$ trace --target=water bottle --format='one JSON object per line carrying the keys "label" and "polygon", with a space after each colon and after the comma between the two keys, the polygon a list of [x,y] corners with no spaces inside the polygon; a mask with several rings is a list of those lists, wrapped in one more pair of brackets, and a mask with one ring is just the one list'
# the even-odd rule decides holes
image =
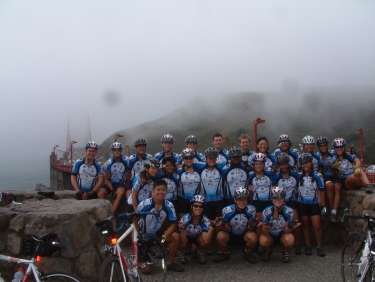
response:
{"label": "water bottle", "polygon": [[23,267],[19,267],[18,271],[14,274],[14,278],[13,278],[12,282],[18,282],[22,281],[24,277],[24,273],[25,271]]}

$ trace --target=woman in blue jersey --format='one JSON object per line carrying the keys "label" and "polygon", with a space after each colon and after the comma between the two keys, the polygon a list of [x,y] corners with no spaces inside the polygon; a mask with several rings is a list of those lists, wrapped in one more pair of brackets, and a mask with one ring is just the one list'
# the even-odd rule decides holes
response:
{"label": "woman in blue jersey", "polygon": [[257,153],[252,156],[251,164],[255,170],[249,173],[248,182],[248,186],[250,193],[250,202],[255,206],[256,210],[256,218],[260,219],[262,217],[262,213],[264,209],[272,204],[271,197],[272,199],[272,185],[273,173],[270,171],[265,171],[265,164],[267,157],[261,153]]}
{"label": "woman in blue jersey", "polygon": [[211,226],[210,220],[203,214],[203,210],[206,203],[205,198],[199,195],[195,195],[191,201],[191,210],[188,214],[183,215],[178,224],[179,229],[180,233],[180,242],[179,246],[180,252],[180,260],[182,264],[186,264],[188,262],[185,255],[185,248],[188,244],[192,243],[198,246],[197,256],[200,264],[205,264],[204,250],[210,245],[211,241],[215,228],[214,226]]}
{"label": "woman in blue jersey", "polygon": [[302,173],[299,174],[298,184],[299,188],[298,201],[298,211],[301,218],[303,233],[306,244],[305,253],[307,255],[312,255],[312,248],[310,242],[310,237],[309,225],[310,218],[313,227],[317,244],[317,252],[318,256],[324,257],[325,253],[322,247],[321,214],[325,214],[325,199],[323,179],[322,175],[313,169],[313,156],[309,153],[301,153],[299,157],[299,162],[302,168]]}
{"label": "woman in blue jersey", "polygon": [[[314,137],[310,135],[306,135],[302,140],[303,148],[304,152],[306,152],[311,154],[313,158],[313,166],[314,170],[320,173],[322,173],[323,169],[323,164],[320,155],[319,155],[314,151],[315,141]],[[299,164],[299,168],[301,169],[301,164]]]}
{"label": "woman in blue jersey", "polygon": [[275,171],[276,163],[275,156],[271,153],[269,152],[268,139],[265,137],[259,137],[257,140],[257,152],[255,152],[249,157],[248,162],[251,163],[252,159],[253,159],[255,154],[260,153],[264,154],[266,156],[265,163],[265,170],[270,171]]}
{"label": "woman in blue jersey", "polygon": [[294,170],[298,171],[298,159],[299,153],[297,149],[291,148],[292,143],[291,139],[288,135],[284,134],[283,134],[278,137],[277,142],[279,148],[274,151],[274,153],[275,159],[281,152],[288,154],[289,158],[289,164],[292,168]]}
{"label": "woman in blue jersey", "polygon": [[195,195],[199,194],[199,190],[201,178],[200,177],[199,172],[205,164],[198,163],[194,163],[195,151],[186,147],[181,153],[181,155],[183,162],[182,167],[177,170],[177,174],[180,182],[179,186],[180,186],[177,199],[178,213],[179,218],[190,211],[190,202]]}
{"label": "woman in blue jersey", "polygon": [[349,190],[358,189],[361,187],[366,187],[366,193],[372,193],[373,191],[374,185],[370,184],[368,179],[364,171],[360,167],[362,162],[354,155],[350,155],[345,152],[345,148],[346,142],[343,138],[336,138],[332,143],[335,150],[335,155],[333,161],[333,167],[338,173],[341,180],[341,184],[343,188]]}

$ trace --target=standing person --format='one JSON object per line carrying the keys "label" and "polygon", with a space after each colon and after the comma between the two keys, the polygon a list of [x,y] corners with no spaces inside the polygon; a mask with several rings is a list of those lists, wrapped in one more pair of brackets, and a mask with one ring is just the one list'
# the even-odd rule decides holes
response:
{"label": "standing person", "polygon": [[255,153],[251,162],[252,166],[254,167],[254,171],[249,173],[248,180],[248,185],[250,193],[250,202],[255,206],[256,210],[256,218],[260,219],[262,215],[264,209],[272,204],[271,200],[272,194],[272,188],[273,172],[265,170],[266,156],[262,153]]}
{"label": "standing person", "polygon": [[240,147],[234,146],[229,150],[230,163],[225,166],[222,171],[223,184],[224,198],[224,205],[226,206],[234,204],[234,199],[235,191],[237,187],[247,187],[248,175],[248,171],[242,163],[242,151]]}
{"label": "standing person", "polygon": [[154,158],[158,160],[160,163],[160,169],[164,168],[163,167],[163,158],[170,157],[174,159],[177,162],[179,155],[172,151],[173,144],[175,140],[173,136],[170,134],[164,134],[161,138],[161,145],[163,148],[163,150],[155,154]]}
{"label": "standing person", "polygon": [[333,176],[333,159],[336,152],[328,150],[328,145],[329,141],[327,137],[321,135],[316,141],[319,151],[317,154],[321,157],[323,165],[323,170],[322,174],[323,174],[324,183],[326,190],[327,201],[331,211],[330,220],[333,224],[337,222],[336,214],[337,216],[337,211],[341,198],[341,186],[338,178]]}
{"label": "standing person", "polygon": [[177,170],[177,174],[179,179],[180,185],[177,199],[178,213],[179,218],[190,211],[190,202],[194,196],[199,194],[200,183],[201,179],[199,173],[199,172],[205,164],[195,163],[194,162],[195,151],[186,147],[181,153],[183,161],[182,167]]}
{"label": "standing person", "polygon": [[289,155],[289,164],[293,169],[294,170],[298,171],[298,159],[299,153],[297,149],[291,148],[292,142],[291,138],[287,135],[283,134],[278,137],[277,142],[279,148],[274,151],[274,154],[275,158],[281,153],[283,152]]}
{"label": "standing person", "polygon": [[[298,183],[299,175],[297,171],[292,170],[289,164],[290,160],[289,155],[283,152],[277,155],[276,160],[279,172],[274,176],[273,182],[276,187],[282,188],[283,194],[285,194],[284,200],[286,205],[293,209],[293,220],[297,221],[299,218],[295,196],[295,193],[298,187]],[[295,239],[295,255],[301,255],[300,228],[296,227],[293,232]]]}
{"label": "standing person", "polygon": [[[184,270],[180,265],[174,263],[174,258],[178,250],[179,244],[179,236],[177,232],[177,217],[173,205],[168,201],[164,199],[167,193],[167,185],[165,181],[160,179],[155,182],[153,188],[153,196],[142,201],[137,207],[136,212],[156,212],[161,215],[157,218],[153,215],[146,215],[135,219],[134,222],[136,228],[140,236],[148,233],[155,234],[165,240],[168,245],[168,249],[167,270],[181,272]],[[150,265],[148,264],[142,266],[148,259],[141,256],[138,263],[143,273],[150,273]],[[166,219],[168,219],[169,224],[163,224]]]}
{"label": "standing person", "polygon": [[[198,139],[197,137],[193,135],[189,135],[185,140],[186,146],[186,148],[190,148],[190,149],[194,150],[195,154],[194,158],[194,162],[205,162],[205,159],[203,154],[198,152],[197,149],[198,143]],[[180,158],[180,160],[179,164],[182,164],[182,158]]]}
{"label": "standing person", "polygon": [[150,197],[153,189],[154,182],[154,178],[158,172],[160,164],[158,160],[152,158],[145,161],[143,165],[144,167],[144,176],[142,173],[134,179],[133,184],[132,191],[128,197],[127,201],[128,205],[128,212],[134,212],[137,208],[138,204],[142,201]]}
{"label": "standing person", "polygon": [[354,155],[350,155],[345,152],[346,141],[342,138],[337,138],[333,140],[332,144],[335,150],[335,155],[333,161],[333,167],[338,173],[340,178],[341,186],[345,189],[351,190],[358,189],[361,187],[366,187],[366,193],[370,194],[373,193],[374,185],[369,183],[369,181],[365,173],[361,168],[361,161]]}
{"label": "standing person", "polygon": [[219,163],[223,162],[228,163],[228,162],[230,158],[228,152],[228,151],[223,148],[222,149],[223,142],[223,138],[221,134],[219,133],[217,133],[213,135],[212,143],[217,151],[218,153],[217,163]]}
{"label": "standing person", "polygon": [[309,153],[301,153],[299,157],[299,162],[302,168],[302,173],[299,174],[298,185],[299,185],[298,204],[298,211],[301,218],[304,237],[306,243],[305,254],[308,255],[312,255],[312,248],[310,242],[309,222],[311,221],[314,231],[317,244],[317,252],[318,256],[324,257],[325,253],[322,247],[321,215],[324,215],[326,211],[325,204],[325,188],[323,182],[323,176],[314,170],[313,163],[313,156]]}
{"label": "standing person", "polygon": [[294,237],[292,233],[293,228],[297,228],[300,224],[293,220],[293,209],[285,204],[285,200],[286,194],[281,187],[275,187],[272,191],[272,205],[265,209],[262,214],[262,222],[257,226],[261,228],[261,234],[259,237],[259,244],[265,251],[263,257],[263,261],[268,261],[272,252],[272,245],[276,242],[280,242],[283,246],[283,263],[289,263],[290,259],[289,251],[294,245]]}
{"label": "standing person", "polygon": [[73,167],[71,175],[71,183],[73,187],[76,192],[75,197],[78,200],[94,199],[97,198],[97,193],[103,182],[103,175],[100,164],[95,160],[95,157],[99,148],[98,144],[94,141],[90,141],[85,145],[86,157],[81,159],[77,160]]}
{"label": "standing person", "polygon": [[[323,171],[323,164],[320,155],[315,152],[314,149],[315,141],[314,137],[310,135],[306,135],[302,140],[302,144],[304,152],[311,154],[313,158],[313,166],[314,170],[320,173],[324,172]],[[301,169],[301,164],[299,164],[299,168]]]}
{"label": "standing person", "polygon": [[356,152],[353,143],[350,148],[350,155],[356,155]]}
{"label": "standing person", "polygon": [[239,146],[241,147],[242,151],[242,161],[245,166],[249,169],[250,169],[248,159],[254,152],[250,150],[249,149],[251,138],[246,134],[242,134],[239,138]]}
{"label": "standing person", "polygon": [[127,159],[122,153],[123,148],[121,143],[116,142],[111,145],[111,149],[113,156],[107,160],[104,166],[104,172],[105,184],[99,189],[98,194],[98,198],[105,199],[107,194],[111,194],[116,197],[112,207],[112,213],[115,213],[125,195],[126,185],[125,186],[126,177]]}
{"label": "standing person", "polygon": [[234,204],[225,207],[222,211],[222,219],[217,226],[217,231],[216,242],[221,251],[217,255],[213,260],[216,264],[229,259],[229,255],[227,247],[229,242],[232,244],[246,247],[244,257],[249,263],[256,263],[257,261],[255,255],[251,251],[257,243],[258,239],[256,232],[256,227],[251,227],[250,222],[255,219],[255,207],[248,203],[249,191],[245,188],[239,187],[235,189],[234,198]]}
{"label": "standing person", "polygon": [[136,149],[136,153],[129,156],[128,160],[127,181],[127,185],[131,190],[131,181],[133,181],[139,174],[143,167],[144,161],[148,159],[152,158],[152,155],[147,153],[146,152],[147,143],[145,139],[141,138],[139,138],[135,140],[134,145]]}
{"label": "standing person", "polygon": [[255,154],[260,153],[264,154],[266,156],[265,163],[265,170],[270,171],[275,171],[276,169],[276,161],[275,156],[271,153],[269,152],[268,139],[265,137],[259,137],[257,140],[257,152],[255,152],[249,157],[248,161],[251,163],[253,159]]}
{"label": "standing person", "polygon": [[200,264],[205,264],[206,261],[204,256],[204,252],[206,248],[210,245],[211,241],[215,228],[211,224],[209,219],[204,215],[203,210],[206,203],[205,198],[199,195],[195,195],[191,201],[191,211],[183,216],[182,217],[179,222],[178,225],[180,232],[180,260],[182,264],[186,264],[188,262],[185,255],[185,249],[188,244],[194,244],[198,246],[197,254],[198,258]]}

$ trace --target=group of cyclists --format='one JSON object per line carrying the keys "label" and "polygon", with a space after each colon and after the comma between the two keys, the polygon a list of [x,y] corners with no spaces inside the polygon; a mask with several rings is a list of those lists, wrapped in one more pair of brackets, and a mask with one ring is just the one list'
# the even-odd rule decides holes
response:
{"label": "group of cyclists", "polygon": [[91,141],[86,144],[86,157],[77,161],[73,167],[71,179],[72,185],[76,192],[76,199],[105,198],[109,193],[115,197],[112,209],[113,214],[126,199],[128,212],[151,211],[157,212],[158,216],[148,215],[135,222],[140,234],[152,233],[164,238],[169,248],[168,269],[174,271],[183,271],[183,267],[173,262],[178,251],[181,264],[189,262],[186,255],[191,252],[192,258],[202,264],[206,262],[205,254],[212,254],[211,244],[214,239],[218,248],[213,261],[219,263],[229,259],[229,246],[238,245],[243,246],[245,259],[252,264],[257,262],[256,252],[262,256],[263,261],[269,261],[274,243],[279,242],[283,247],[283,262],[290,262],[290,250],[294,247],[296,255],[301,255],[301,227],[305,245],[305,255],[312,255],[309,230],[310,220],[313,227],[317,245],[316,250],[318,256],[326,256],[322,246],[321,216],[326,215],[328,208],[330,221],[335,223],[342,189],[356,189],[366,186],[366,193],[372,193],[373,187],[360,167],[361,161],[354,155],[349,154],[345,151],[346,141],[342,138],[337,138],[332,141],[333,150],[329,150],[330,141],[324,135],[316,139],[308,134],[302,140],[303,152],[293,149],[291,138],[284,133],[277,138],[278,149],[273,153],[269,152],[267,137],[259,137],[256,141],[257,152],[249,150],[251,139],[246,133],[239,137],[239,146],[234,146],[228,151],[223,148],[223,136],[217,132],[212,139],[213,146],[208,148],[202,153],[197,152],[198,138],[192,134],[185,139],[186,147],[180,154],[173,152],[174,137],[170,134],[166,134],[161,137],[162,151],[153,156],[146,152],[147,141],[139,137],[134,143],[136,153],[128,157],[122,154],[122,145],[118,142],[111,144],[112,156],[106,162],[103,169],[94,158],[99,147],[96,142]]}

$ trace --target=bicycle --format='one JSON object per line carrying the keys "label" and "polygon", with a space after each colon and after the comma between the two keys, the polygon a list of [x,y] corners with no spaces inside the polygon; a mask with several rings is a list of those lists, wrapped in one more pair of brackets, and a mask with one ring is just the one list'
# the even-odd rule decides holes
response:
{"label": "bicycle", "polygon": [[[349,235],[343,247],[341,259],[341,270],[342,280],[344,281],[375,281],[375,240],[374,242],[375,234],[372,234],[373,229],[375,232],[375,218],[367,214],[362,216],[350,215],[348,209],[345,209],[343,218],[342,220],[345,224],[346,231],[348,231]],[[367,234],[365,236],[358,232],[350,232],[347,222],[349,218],[358,219],[364,219],[367,223]]]}
{"label": "bicycle", "polygon": [[[121,224],[117,231],[122,231],[129,222],[130,226],[120,238],[116,239],[116,233],[113,229],[112,221],[107,219],[96,223],[96,226],[100,228],[102,235],[110,238],[110,245],[105,244],[102,248],[102,252],[109,252],[112,254],[104,260],[101,267],[99,280],[100,282],[109,281],[113,282],[122,281],[138,282],[143,281],[145,282],[150,281],[165,281],[167,273],[167,252],[164,244],[164,240],[160,240],[156,235],[147,233],[139,236],[134,224],[134,218],[144,215],[151,215],[156,217],[153,228],[157,227],[159,215],[154,212],[135,212],[118,215],[121,220]],[[130,253],[124,253],[119,245],[129,234],[133,234],[132,248]],[[151,272],[145,275],[141,270],[149,265],[151,266]]]}
{"label": "bicycle", "polygon": [[54,240],[58,237],[56,233],[39,234],[35,233],[27,233],[26,236],[32,238],[28,240],[24,240],[24,254],[34,254],[30,260],[13,257],[8,256],[0,254],[0,260],[10,262],[21,264],[27,264],[28,266],[23,278],[22,282],[27,282],[30,276],[32,274],[36,282],[45,281],[65,281],[84,282],[81,278],[71,274],[62,272],[57,273],[43,274],[40,272],[34,262],[40,262],[42,257],[50,256],[56,251],[60,250],[60,244]]}

